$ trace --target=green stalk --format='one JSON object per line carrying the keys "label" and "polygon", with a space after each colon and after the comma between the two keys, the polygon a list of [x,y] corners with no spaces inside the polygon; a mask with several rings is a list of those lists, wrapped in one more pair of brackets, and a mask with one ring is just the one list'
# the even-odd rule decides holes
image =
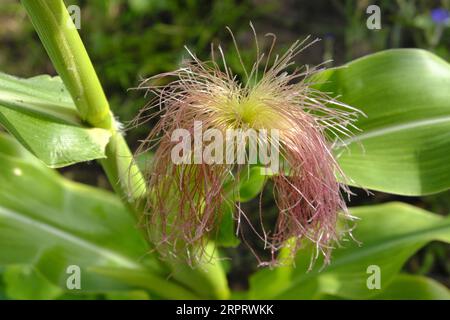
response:
{"label": "green stalk", "polygon": [[[146,193],[143,175],[133,160],[133,156],[123,136],[116,128],[115,121],[102,87],[87,52],[67,10],[63,0],[21,0],[55,68],[71,95],[83,121],[93,127],[103,128],[111,131],[112,136],[106,150],[107,158],[100,161],[114,190],[123,200],[138,221],[140,213],[138,209],[138,202]],[[173,277],[178,283],[186,285],[196,292],[204,296],[223,299],[228,298],[229,292],[225,275],[219,262],[215,259],[214,263],[208,263],[193,270],[186,266],[182,266],[176,263],[169,263],[173,273]]]}
{"label": "green stalk", "polygon": [[24,0],[22,2],[45,48],[51,59],[56,70],[63,80],[75,103],[82,119],[93,126],[108,129],[112,129],[113,123],[108,102],[102,88],[88,55],[70,16],[62,0]]}
{"label": "green stalk", "polygon": [[129,208],[133,210],[133,204],[142,196],[144,191],[142,187],[143,178],[133,161],[133,157],[123,137],[117,130],[108,102],[93,66],[80,37],[62,0],[21,0],[54,66],[70,93],[83,121],[92,126],[110,130],[112,134],[111,140],[106,149],[106,159],[100,161],[116,193],[125,200]]}

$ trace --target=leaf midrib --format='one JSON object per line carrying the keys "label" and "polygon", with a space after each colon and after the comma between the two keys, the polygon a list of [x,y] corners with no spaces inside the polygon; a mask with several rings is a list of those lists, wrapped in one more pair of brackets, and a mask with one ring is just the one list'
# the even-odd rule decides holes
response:
{"label": "leaf midrib", "polygon": [[372,130],[370,130],[360,134],[356,134],[352,137],[341,141],[335,144],[335,148],[345,147],[354,142],[359,142],[364,140],[381,136],[387,134],[399,132],[405,130],[413,129],[430,125],[434,125],[443,123],[448,122],[450,123],[450,116],[446,116],[442,117],[439,117],[409,122],[388,126],[382,127]]}

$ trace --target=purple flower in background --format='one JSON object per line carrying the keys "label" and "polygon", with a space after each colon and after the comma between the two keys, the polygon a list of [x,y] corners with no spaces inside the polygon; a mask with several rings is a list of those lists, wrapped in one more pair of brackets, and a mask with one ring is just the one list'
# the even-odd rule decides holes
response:
{"label": "purple flower in background", "polygon": [[433,21],[437,24],[443,24],[447,23],[450,19],[450,15],[449,11],[443,8],[436,8],[431,11],[431,16]]}

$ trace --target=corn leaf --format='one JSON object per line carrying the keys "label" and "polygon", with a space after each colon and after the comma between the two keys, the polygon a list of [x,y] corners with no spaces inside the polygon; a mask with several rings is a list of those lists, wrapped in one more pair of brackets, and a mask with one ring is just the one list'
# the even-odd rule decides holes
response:
{"label": "corn leaf", "polygon": [[105,157],[105,149],[111,135],[109,131],[102,129],[83,127],[72,99],[59,78],[47,76],[39,76],[28,79],[21,79],[0,73],[0,124],[19,140],[24,146],[49,167],[63,167],[76,163]]}
{"label": "corn leaf", "polygon": [[[350,299],[363,299],[372,297],[382,293],[397,276],[406,260],[427,243],[435,240],[450,243],[450,217],[445,218],[403,203],[389,203],[387,204],[352,208],[351,213],[360,219],[354,232],[354,236],[361,244],[351,240],[342,243],[343,247],[334,250],[330,265],[321,270],[322,264],[320,258],[316,263],[313,269],[307,273],[312,253],[314,254],[314,248],[308,247],[300,251],[296,259],[296,267],[287,266],[278,268],[274,270],[260,270],[251,279],[250,298],[259,299],[316,299],[325,294]],[[378,267],[380,272],[380,289],[372,288],[367,285],[372,272],[370,266]]]}
{"label": "corn leaf", "polygon": [[327,70],[318,74],[312,79],[320,90],[337,96],[339,100],[359,109],[366,114],[368,118],[360,117],[356,125],[362,131],[355,131],[353,137],[340,136],[344,141],[338,145],[336,152],[339,156],[339,162],[346,174],[352,179],[354,185],[386,192],[407,195],[423,195],[442,191],[450,188],[450,64],[429,52],[416,49],[395,49],[381,52],[358,59],[340,67]]}

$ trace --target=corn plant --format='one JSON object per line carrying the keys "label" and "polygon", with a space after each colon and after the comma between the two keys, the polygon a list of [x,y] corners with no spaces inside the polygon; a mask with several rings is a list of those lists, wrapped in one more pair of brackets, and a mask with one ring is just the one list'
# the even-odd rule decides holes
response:
{"label": "corn plant", "polygon": [[[8,133],[0,134],[0,247],[1,295],[10,299],[126,298],[131,299],[409,299],[450,299],[449,290],[431,278],[403,273],[402,268],[409,258],[431,241],[450,242],[450,219],[402,202],[347,208],[340,191],[350,191],[347,186],[400,195],[416,196],[440,193],[450,188],[450,64],[429,52],[415,49],[387,50],[355,60],[336,68],[286,74],[282,72],[301,45],[297,43],[270,66],[259,65],[260,55],[247,76],[248,86],[236,86],[228,68],[215,63],[212,69],[192,55],[193,63],[172,74],[177,79],[162,90],[147,80],[140,87],[157,94],[157,106],[166,107],[162,119],[152,128],[138,153],[147,153],[154,138],[179,126],[180,122],[203,118],[210,124],[226,124],[231,127],[253,126],[268,129],[275,126],[298,130],[284,137],[286,167],[277,173],[263,175],[259,165],[244,168],[237,179],[231,181],[227,174],[237,168],[187,165],[183,168],[170,162],[169,142],[161,138],[155,153],[146,166],[139,166],[125,140],[119,121],[112,112],[87,52],[62,0],[21,0],[23,5],[59,76],[40,75],[25,79],[0,73],[0,123]],[[234,247],[242,239],[236,236],[240,221],[240,204],[260,197],[269,179],[274,184],[280,213],[273,233],[264,239],[273,257],[269,263],[262,262],[259,270],[250,277],[248,290],[235,292],[229,289],[222,247]],[[114,192],[70,181],[54,170],[92,160],[100,162]],[[353,221],[346,242],[340,232],[348,219]],[[327,144],[329,122],[336,138],[333,144]],[[304,194],[315,202],[310,207],[299,200]],[[270,101],[278,108],[269,109],[259,101]],[[214,103],[201,95],[213,91]],[[72,270],[79,271],[79,281],[73,281]],[[136,122],[141,125],[147,118],[141,114]],[[305,172],[316,172],[312,179],[305,178]],[[245,98],[227,100],[233,93]],[[227,108],[240,111],[238,119]],[[258,75],[259,66],[264,68],[264,75]],[[209,181],[209,189],[200,188]]]}

